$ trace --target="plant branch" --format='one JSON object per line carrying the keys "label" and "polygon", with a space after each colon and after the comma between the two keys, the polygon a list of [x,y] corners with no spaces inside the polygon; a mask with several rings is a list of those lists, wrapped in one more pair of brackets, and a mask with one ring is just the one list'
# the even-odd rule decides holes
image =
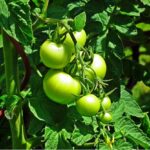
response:
{"label": "plant branch", "polygon": [[[10,101],[13,98],[13,95],[20,95],[19,77],[18,68],[18,61],[17,52],[14,47],[12,43],[10,41],[7,34],[3,31],[3,47],[4,61],[5,67],[6,85],[6,91]],[[15,149],[28,149],[31,147],[31,143],[27,142],[24,127],[23,116],[22,107],[22,103],[21,98],[19,104],[16,105],[14,111],[11,113],[15,114],[13,116],[13,118],[9,119],[10,126],[11,130],[12,138],[12,148]],[[11,107],[11,104],[10,106],[7,107]],[[12,102],[8,102],[10,103]]]}
{"label": "plant branch", "polygon": [[24,51],[24,49],[16,40],[9,36],[8,37],[11,42],[12,42],[15,47],[17,52],[21,57],[23,61],[25,68],[25,74],[23,79],[21,83],[20,90],[23,90],[26,86],[27,85],[30,78],[31,73],[31,69],[30,65],[29,60]]}

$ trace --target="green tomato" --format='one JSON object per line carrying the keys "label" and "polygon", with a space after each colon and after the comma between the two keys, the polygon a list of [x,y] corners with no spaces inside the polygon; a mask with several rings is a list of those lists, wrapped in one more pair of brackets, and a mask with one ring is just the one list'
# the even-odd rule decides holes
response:
{"label": "green tomato", "polygon": [[106,63],[102,56],[101,56],[98,54],[94,54],[93,60],[89,68],[86,68],[84,72],[86,77],[91,80],[93,80],[95,77],[96,76],[99,78],[103,79],[105,77],[107,68]]}
{"label": "green tomato", "polygon": [[67,47],[66,45],[62,44],[57,44],[54,42],[49,41],[51,40],[47,40],[41,45],[40,50],[40,54],[41,60],[45,66],[50,67],[48,68],[59,69],[65,67],[70,61],[71,56],[71,52]]}
{"label": "green tomato", "polygon": [[109,123],[112,119],[112,115],[110,113],[106,112],[104,114],[100,114],[100,118],[103,123]]}
{"label": "green tomato", "polygon": [[[86,41],[86,33],[84,29],[80,30],[82,31],[74,31],[73,33],[78,45],[81,47],[83,47],[85,45]],[[67,32],[66,37],[64,41],[64,45],[65,44],[71,49],[73,53],[75,52],[74,45],[74,43],[69,33],[68,34]]]}
{"label": "green tomato", "polygon": [[51,100],[56,102],[60,104],[68,104],[74,102],[79,95],[80,95],[81,91],[81,85],[79,81],[73,78],[68,74],[59,70],[49,70],[47,74],[45,76],[43,82],[43,88],[45,93]]}
{"label": "green tomato", "polygon": [[104,110],[108,110],[111,106],[111,101],[109,97],[107,96],[105,97],[104,97],[101,103],[102,107]]}
{"label": "green tomato", "polygon": [[94,95],[92,94],[88,94],[82,97],[76,101],[76,106],[77,110],[81,115],[86,116],[92,116],[97,114],[100,108],[100,99]]}

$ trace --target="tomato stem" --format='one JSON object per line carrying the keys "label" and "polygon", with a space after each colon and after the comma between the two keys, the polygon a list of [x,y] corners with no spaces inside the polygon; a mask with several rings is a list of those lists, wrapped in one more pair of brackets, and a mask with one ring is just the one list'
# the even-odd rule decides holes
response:
{"label": "tomato stem", "polygon": [[[7,34],[3,31],[3,51],[5,68],[6,84],[6,91],[9,98],[11,100],[12,97],[13,99],[13,95],[20,95],[19,77],[18,68],[18,60],[17,53],[11,42],[10,42]],[[28,141],[27,143],[24,127],[23,116],[21,100],[20,98],[20,103],[16,106],[13,113],[14,113],[13,118],[9,119],[10,126],[11,130],[12,138],[12,148],[15,149],[29,149],[31,145]],[[12,106],[7,106],[10,107]]]}

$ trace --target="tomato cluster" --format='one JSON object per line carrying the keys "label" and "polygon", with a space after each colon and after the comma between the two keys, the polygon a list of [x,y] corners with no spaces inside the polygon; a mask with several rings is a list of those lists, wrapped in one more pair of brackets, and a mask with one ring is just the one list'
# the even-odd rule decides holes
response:
{"label": "tomato cluster", "polygon": [[[64,69],[71,63],[73,58],[82,57],[82,51],[81,49],[78,56],[76,49],[76,45],[82,48],[83,48],[86,42],[86,33],[83,28],[81,31],[72,32],[77,44],[75,45],[74,41],[72,39],[71,35],[68,33],[65,34],[65,38],[59,43],[50,40],[46,40],[40,47],[40,58],[44,65],[50,68],[46,74],[43,80],[43,87],[44,91],[48,98],[57,103],[66,105],[71,103],[75,103],[77,111],[84,116],[91,116],[100,114],[99,116],[101,120],[106,123],[112,120],[111,115],[107,112],[111,105],[111,101],[109,97],[105,97],[101,100],[100,96],[95,95],[91,92],[85,92],[83,86],[86,81],[94,82],[94,79],[101,80],[105,77],[107,68],[105,61],[101,55],[95,53],[90,61],[87,66],[82,59],[82,63],[80,62],[82,58],[75,59],[76,61],[77,70],[74,74],[74,77]],[[59,34],[64,34],[66,31],[66,29],[62,28],[59,30]],[[81,74],[77,72],[82,72],[83,78],[79,77]],[[84,79],[84,82],[81,80]]]}

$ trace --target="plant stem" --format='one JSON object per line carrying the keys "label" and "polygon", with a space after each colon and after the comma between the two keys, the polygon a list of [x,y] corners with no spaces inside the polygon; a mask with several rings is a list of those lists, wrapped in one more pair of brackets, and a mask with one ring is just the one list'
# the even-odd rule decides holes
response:
{"label": "plant stem", "polygon": [[[3,47],[4,61],[5,67],[6,85],[6,91],[10,101],[13,95],[18,95],[20,94],[19,77],[18,68],[17,53],[12,44],[9,40],[8,36],[3,30]],[[9,120],[11,130],[12,138],[12,148],[15,149],[30,149],[28,148],[32,145],[30,143],[26,141],[26,138],[24,128],[23,116],[21,100],[20,98],[20,103],[15,107],[13,114],[14,112],[13,118]],[[9,105],[8,107],[10,107]]]}
{"label": "plant stem", "polygon": [[47,12],[49,1],[50,0],[45,0],[42,11],[42,17],[46,17],[47,16]]}
{"label": "plant stem", "polygon": [[17,106],[19,107],[16,107],[14,116],[13,117],[10,121],[9,119],[10,125],[12,136],[12,148],[15,149],[29,149],[31,147],[31,143],[27,142],[26,139],[25,134],[25,130],[24,126],[23,119],[22,107],[21,106]]}
{"label": "plant stem", "polygon": [[6,84],[6,91],[9,97],[10,97],[14,94],[19,93],[19,86],[18,73],[17,58],[17,54],[14,48],[13,47],[12,43],[10,43],[5,32],[3,32],[3,48],[4,60],[5,68]]}

